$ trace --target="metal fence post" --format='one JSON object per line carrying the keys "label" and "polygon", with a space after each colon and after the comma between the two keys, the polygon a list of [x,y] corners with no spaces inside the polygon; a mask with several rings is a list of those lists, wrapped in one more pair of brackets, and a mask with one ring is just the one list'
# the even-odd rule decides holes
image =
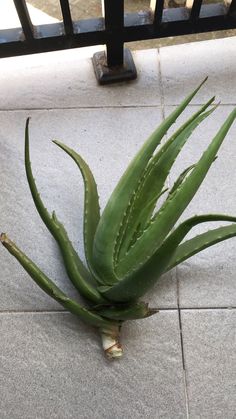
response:
{"label": "metal fence post", "polygon": [[6,57],[30,54],[96,45],[106,45],[106,51],[96,53],[93,58],[93,64],[97,79],[101,84],[124,81],[136,78],[136,69],[130,51],[124,48],[124,43],[129,42],[152,39],[157,39],[182,35],[232,29],[236,29],[236,0],[223,0],[225,3],[204,4],[202,0],[186,0],[186,7],[181,7],[163,10],[164,0],[150,0],[150,9],[129,13],[124,13],[124,0],[103,0],[103,16],[95,17],[73,21],[71,14],[69,0],[59,0],[63,18],[63,22],[56,22],[48,24],[33,25],[27,7],[26,0],[13,0],[20,22],[19,28],[0,29],[0,57]]}
{"label": "metal fence post", "polygon": [[93,55],[93,62],[94,68],[97,79],[100,84],[106,84],[119,81],[124,81],[134,79],[137,77],[137,73],[130,50],[124,48],[124,39],[123,35],[124,23],[124,0],[102,0],[102,7],[105,25],[106,37],[107,40],[106,45],[106,53],[102,51]]}
{"label": "metal fence post", "polygon": [[34,28],[32,23],[30,17],[26,3],[26,1],[24,0],[14,0],[15,7],[20,21],[25,38],[28,41],[33,39],[34,37]]}
{"label": "metal fence post", "polygon": [[73,23],[72,21],[70,8],[68,0],[60,0],[60,4],[62,13],[64,26],[65,34],[68,35],[73,35]]}

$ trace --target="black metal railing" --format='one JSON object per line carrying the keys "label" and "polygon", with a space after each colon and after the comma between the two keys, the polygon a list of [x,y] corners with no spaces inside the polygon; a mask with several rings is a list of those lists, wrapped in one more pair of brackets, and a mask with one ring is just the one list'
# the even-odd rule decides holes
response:
{"label": "black metal railing", "polygon": [[103,17],[73,21],[68,0],[59,0],[63,18],[62,22],[34,26],[31,21],[26,2],[25,0],[14,0],[15,7],[21,24],[20,28],[0,30],[0,57],[6,57],[88,46],[104,44],[107,52],[96,53],[93,58],[93,62],[96,75],[100,83],[105,83],[135,78],[136,71],[130,51],[123,48],[126,42],[175,36],[236,28],[236,0],[227,3],[202,4],[202,0],[187,0],[185,7],[164,9],[164,0],[151,0],[149,10],[141,11],[137,13],[124,13],[124,0],[102,0],[103,12]]}

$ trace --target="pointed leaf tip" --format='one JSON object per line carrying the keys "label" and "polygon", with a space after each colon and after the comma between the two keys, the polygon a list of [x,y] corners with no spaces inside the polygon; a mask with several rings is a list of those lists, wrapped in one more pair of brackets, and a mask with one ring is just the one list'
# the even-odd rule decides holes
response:
{"label": "pointed leaf tip", "polygon": [[202,86],[208,79],[208,74],[203,80],[200,86]]}
{"label": "pointed leaf tip", "polygon": [[78,255],[69,239],[68,235],[62,223],[56,218],[55,211],[51,217],[43,202],[39,194],[33,175],[30,162],[29,139],[28,120],[27,118],[25,134],[25,164],[26,174],[31,193],[37,210],[42,220],[57,242],[59,246],[65,265],[67,273],[73,284],[85,298],[96,303],[103,302],[103,300],[92,284],[87,280],[92,277]]}
{"label": "pointed leaf tip", "polygon": [[27,117],[26,122],[26,128],[28,128],[30,119],[31,119],[31,117]]}
{"label": "pointed leaf tip", "polygon": [[7,239],[7,237],[6,233],[1,233],[0,237],[0,241],[3,245],[4,243]]}
{"label": "pointed leaf tip", "polygon": [[93,246],[94,238],[96,231],[100,218],[100,212],[99,199],[96,182],[92,172],[85,160],[76,152],[72,149],[59,141],[53,139],[53,143],[55,144],[70,156],[74,161],[78,167],[82,176],[84,184],[84,240],[85,254],[88,265],[91,271],[97,280],[97,281],[101,282],[100,278],[97,275],[95,270],[93,266]]}

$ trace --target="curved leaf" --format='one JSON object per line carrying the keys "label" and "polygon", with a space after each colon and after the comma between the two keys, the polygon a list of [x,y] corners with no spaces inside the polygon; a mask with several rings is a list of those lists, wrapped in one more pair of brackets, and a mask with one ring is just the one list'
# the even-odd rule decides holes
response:
{"label": "curved leaf", "polygon": [[29,133],[28,129],[29,125],[29,117],[26,122],[25,139],[25,164],[26,174],[31,193],[36,207],[41,218],[57,242],[59,246],[65,265],[67,273],[74,286],[75,286],[82,296],[91,301],[98,304],[104,302],[104,300],[93,285],[90,282],[91,276],[83,264],[69,239],[66,231],[62,223],[59,222],[54,212],[52,216],[48,212],[43,203],[40,196],[32,173],[30,160],[29,147]]}
{"label": "curved leaf", "polygon": [[194,216],[180,224],[168,237],[161,246],[141,268],[127,276],[117,284],[112,287],[100,287],[99,290],[103,293],[105,297],[111,301],[125,302],[135,300],[144,295],[156,282],[163,273],[170,269],[169,266],[170,262],[178,250],[178,245],[192,228],[198,224],[213,221],[232,221],[236,222],[236,217],[219,214],[208,214],[206,215]]}
{"label": "curved leaf", "polygon": [[[189,173],[196,165],[197,164],[193,164],[188,167],[182,172],[174,183],[167,197],[168,200],[180,186],[182,184],[186,177]],[[217,156],[216,156],[213,162],[217,159]]]}
{"label": "curved leaf", "polygon": [[5,235],[7,234],[1,234],[0,240],[3,245],[19,262],[26,271],[31,277],[38,286],[51,297],[72,313],[76,315],[80,318],[87,323],[96,327],[111,327],[111,322],[105,319],[91,311],[85,308],[75,301],[66,296],[55,284],[55,283],[48,278],[34,263]]}
{"label": "curved leaf", "polygon": [[236,236],[236,224],[230,224],[232,225],[220,227],[201,234],[183,243],[178,246],[169,263],[164,272],[166,272],[203,250],[220,242]]}
{"label": "curved leaf", "polygon": [[170,196],[174,194],[174,193],[179,187],[182,184],[186,177],[189,173],[195,166],[195,164],[193,164],[186,168],[179,176],[176,181],[175,181],[173,186],[169,192],[167,199],[171,197]]}
{"label": "curved leaf", "polygon": [[79,168],[83,178],[84,182],[85,191],[84,206],[84,242],[86,259],[91,272],[93,272],[96,279],[100,281],[94,270],[93,265],[93,259],[92,255],[93,251],[93,243],[96,230],[100,217],[100,213],[99,200],[96,183],[92,173],[89,167],[80,155],[73,150],[67,146],[58,141],[54,140],[53,142],[68,154],[75,162]]}
{"label": "curved leaf", "polygon": [[[151,201],[145,204],[144,204],[143,208],[140,209],[140,220],[142,217],[142,213],[147,211],[145,210],[149,209],[147,208],[153,205],[153,200],[157,201],[164,193],[168,191],[168,188],[165,189],[161,191],[162,192],[156,195]],[[142,233],[140,232],[141,228],[141,224],[137,224],[136,230],[134,232],[128,247],[127,250],[128,251],[131,246],[133,246],[138,239]],[[121,262],[122,264],[122,261]]]}
{"label": "curved leaf", "polygon": [[147,303],[141,302],[137,302],[139,303],[134,303],[131,305],[108,307],[104,307],[100,308],[96,311],[95,312],[105,317],[110,319],[119,321],[120,320],[124,321],[127,320],[140,319],[145,318],[157,313],[158,311],[159,310],[153,308],[149,308]]}

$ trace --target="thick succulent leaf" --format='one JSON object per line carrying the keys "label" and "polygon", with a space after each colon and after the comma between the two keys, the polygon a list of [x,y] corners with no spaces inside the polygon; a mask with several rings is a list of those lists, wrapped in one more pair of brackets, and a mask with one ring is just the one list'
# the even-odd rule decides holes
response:
{"label": "thick succulent leaf", "polygon": [[[140,210],[140,218],[142,218],[142,214],[144,211],[145,213],[148,208],[149,207],[153,205],[153,201],[155,201],[156,202],[164,193],[168,191],[168,188],[165,189],[155,196],[151,201],[146,203]],[[127,250],[128,251],[131,246],[135,243],[138,238],[142,233],[140,232],[141,228],[141,225],[139,224],[138,223],[136,229],[133,233],[133,235],[129,244],[129,246]]]}
{"label": "thick succulent leaf", "polygon": [[193,164],[186,168],[179,176],[176,181],[175,181],[173,186],[169,192],[167,199],[171,197],[170,196],[174,194],[174,193],[179,187],[182,184],[186,177],[195,166],[195,164]]}
{"label": "thick succulent leaf", "polygon": [[[138,226],[140,231],[144,230],[150,220],[161,192],[164,186],[170,170],[183,147],[188,139],[201,122],[211,114],[216,108],[216,106],[212,107],[209,111],[205,112],[204,111],[208,105],[212,103],[213,98],[206,104],[202,108],[191,117],[189,123],[185,123],[177,132],[163,146],[160,150],[151,160],[148,166],[146,175],[141,187],[136,195],[136,198],[132,207],[131,214],[120,248],[119,260],[123,258],[127,250],[130,246],[131,239]],[[147,203],[151,202],[152,204],[143,209],[143,203]],[[157,199],[153,199],[156,195]]]}
{"label": "thick succulent leaf", "polygon": [[100,315],[110,319],[119,321],[120,320],[124,321],[127,320],[140,319],[145,318],[157,313],[158,311],[159,310],[153,308],[149,308],[147,304],[143,302],[140,302],[136,303],[131,304],[133,305],[128,305],[108,307],[103,307],[94,312]]}
{"label": "thick succulent leaf", "polygon": [[[172,262],[173,259],[178,252],[178,246],[191,229],[198,224],[213,221],[232,221],[236,222],[236,217],[219,214],[208,214],[206,215],[194,216],[180,224],[167,238],[162,245],[140,269],[134,272],[112,287],[101,287],[100,291],[104,293],[104,296],[112,301],[116,301],[123,302],[135,300],[144,295],[156,282],[163,273],[170,269],[169,266]],[[233,230],[232,226],[230,232],[236,231],[236,224],[234,230]]]}
{"label": "thick succulent leaf", "polygon": [[93,248],[93,243],[96,230],[100,217],[99,196],[98,198],[97,186],[93,175],[89,167],[80,155],[73,150],[67,146],[58,141],[54,140],[53,142],[68,154],[75,162],[79,168],[83,178],[84,182],[85,193],[84,202],[84,239],[85,253],[87,262],[90,269],[99,282],[99,279],[94,271],[93,266],[92,258]]}
{"label": "thick succulent leaf", "polygon": [[[188,167],[182,172],[174,183],[167,197],[167,199],[171,197],[177,189],[178,189],[192,169],[197,165],[195,164],[193,164]],[[214,160],[214,162],[217,158],[217,155]]]}
{"label": "thick succulent leaf", "polygon": [[74,286],[76,287],[82,296],[91,301],[98,304],[104,302],[104,301],[94,286],[90,282],[91,276],[79,257],[72,245],[69,239],[66,231],[62,223],[59,222],[54,212],[52,216],[49,213],[45,207],[40,196],[32,173],[29,150],[29,133],[28,129],[29,125],[29,120],[27,118],[25,136],[25,166],[27,178],[31,193],[36,207],[41,218],[57,242],[59,246],[64,262],[67,273]]}
{"label": "thick succulent leaf", "polygon": [[126,225],[126,220],[129,214],[131,204],[141,178],[156,148],[167,131],[177,118],[184,110],[203,84],[205,80],[199,87],[184,100],[160,125],[148,139],[132,161],[125,172],[112,194],[107,204],[99,222],[95,236],[93,253],[95,266],[98,273],[105,283],[110,284],[117,282],[117,278],[114,271],[114,265],[115,251],[119,237],[123,232],[123,225]]}
{"label": "thick succulent leaf", "polygon": [[75,301],[66,296],[56,285],[53,281],[48,278],[35,264],[35,263],[26,256],[5,234],[1,234],[0,240],[3,245],[19,262],[26,271],[31,277],[34,281],[42,290],[68,310],[79,317],[84,321],[89,324],[98,327],[108,327],[112,324],[110,321],[103,318],[99,315],[85,308]]}
{"label": "thick succulent leaf", "polygon": [[126,258],[123,259],[119,274],[122,276],[126,275],[128,271],[136,270],[144,264],[160,246],[179,218],[182,213],[194,196],[205,177],[228,131],[236,117],[236,109],[234,109],[220,129],[190,174],[171,196],[167,199],[143,234],[129,251],[127,254]]}
{"label": "thick succulent leaf", "polygon": [[220,227],[201,234],[191,239],[186,241],[178,246],[171,259],[168,265],[165,269],[165,273],[174,267],[181,263],[203,250],[220,242],[236,236],[236,224],[230,224],[232,225]]}

